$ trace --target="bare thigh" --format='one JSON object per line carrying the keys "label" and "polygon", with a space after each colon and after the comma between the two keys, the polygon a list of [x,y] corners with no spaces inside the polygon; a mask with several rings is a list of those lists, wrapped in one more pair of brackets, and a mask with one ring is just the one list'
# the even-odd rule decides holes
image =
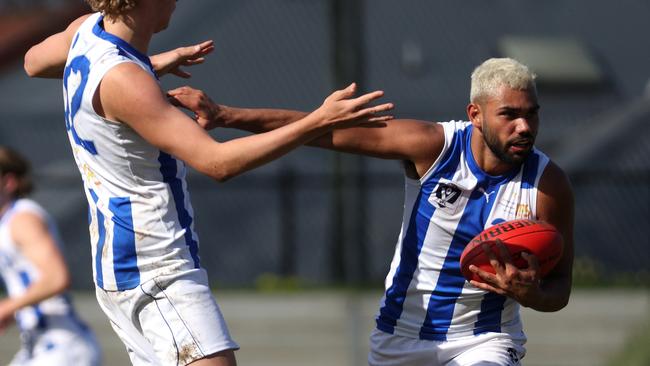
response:
{"label": "bare thigh", "polygon": [[189,365],[196,366],[236,366],[236,361],[233,349],[228,350],[222,351],[190,363]]}

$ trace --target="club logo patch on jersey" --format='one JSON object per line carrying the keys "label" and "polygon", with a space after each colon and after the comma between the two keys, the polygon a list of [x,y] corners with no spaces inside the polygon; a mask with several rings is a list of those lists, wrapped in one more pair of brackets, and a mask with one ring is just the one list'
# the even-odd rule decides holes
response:
{"label": "club logo patch on jersey", "polygon": [[432,203],[436,204],[439,208],[445,208],[453,205],[457,201],[461,194],[461,190],[456,186],[452,184],[440,183],[435,189],[433,197]]}
{"label": "club logo patch on jersey", "polygon": [[530,219],[532,218],[532,214],[529,205],[525,204],[518,204],[516,210],[515,218],[518,219]]}

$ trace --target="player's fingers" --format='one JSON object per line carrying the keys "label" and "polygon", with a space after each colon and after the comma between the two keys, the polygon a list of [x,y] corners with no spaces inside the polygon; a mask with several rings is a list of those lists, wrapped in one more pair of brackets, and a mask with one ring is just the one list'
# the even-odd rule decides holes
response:
{"label": "player's fingers", "polygon": [[480,282],[474,280],[470,280],[470,284],[471,284],[476,287],[484,290],[496,293],[502,295],[507,295],[506,292],[501,289],[497,287],[492,286],[486,283]]}
{"label": "player's fingers", "polygon": [[167,92],[167,97],[170,103],[178,107],[182,107],[188,109],[196,109],[198,104],[198,98],[193,98],[191,94],[187,93],[187,91],[182,88],[176,88],[178,89],[171,90]]}
{"label": "player's fingers", "polygon": [[474,265],[469,265],[469,270],[475,274],[483,280],[490,283],[497,283],[497,278],[495,274],[485,271]]}
{"label": "player's fingers", "polygon": [[197,45],[201,51],[202,52],[211,52],[215,48],[213,40],[209,40],[202,42]]}
{"label": "player's fingers", "polygon": [[[382,116],[378,116],[369,118],[367,121],[368,124],[376,124],[379,122],[383,122],[388,121],[394,119],[394,116],[392,115],[386,115]],[[376,126],[379,127],[379,125]],[[382,127],[384,126],[383,124]]]}
{"label": "player's fingers", "polygon": [[331,98],[335,100],[340,100],[349,98],[355,94],[356,90],[356,83],[352,82],[350,85],[343,89],[335,91],[328,99]]}
{"label": "player's fingers", "polygon": [[494,288],[500,288],[499,283],[499,279],[497,275],[483,270],[478,267],[474,265],[470,265],[469,268],[471,272],[472,272],[482,280],[485,285],[490,286]]}
{"label": "player's fingers", "polygon": [[501,262],[497,257],[487,242],[481,243],[481,247],[484,252],[488,258],[489,262],[498,274],[502,271],[503,266]]}
{"label": "player's fingers", "polygon": [[212,41],[207,41],[200,44],[195,45],[191,46],[183,47],[176,49],[177,54],[180,56],[180,59],[193,59],[205,56],[214,50],[214,46],[212,45]]}
{"label": "player's fingers", "polygon": [[529,268],[535,271],[538,271],[540,267],[538,258],[534,255],[527,252],[522,252],[521,255],[527,262],[528,264],[528,268]]}
{"label": "player's fingers", "polygon": [[512,263],[512,258],[507,248],[500,239],[495,239],[495,244],[497,248],[499,254],[504,263]]}
{"label": "player's fingers", "polygon": [[392,109],[393,107],[392,103],[387,103],[377,106],[370,107],[363,109],[361,109],[356,113],[357,117],[361,117],[374,115],[375,114],[384,112]]}
{"label": "player's fingers", "polygon": [[200,57],[198,58],[188,59],[182,62],[184,63],[181,63],[185,66],[190,66],[200,64],[204,62],[205,61],[205,57]]}
{"label": "player's fingers", "polygon": [[177,107],[183,107],[183,104],[175,97],[171,95],[167,94],[167,98],[170,103],[171,104]]}
{"label": "player's fingers", "polygon": [[362,105],[368,104],[370,102],[383,96],[384,92],[380,90],[372,92],[360,96],[354,99],[355,104]]}
{"label": "player's fingers", "polygon": [[178,95],[182,95],[186,94],[188,95],[197,92],[197,90],[191,87],[187,86],[183,86],[167,91],[168,96],[169,95],[174,95],[172,96]]}
{"label": "player's fingers", "polygon": [[214,46],[210,46],[212,47],[203,48],[201,49],[192,56],[191,58],[202,57],[207,55],[214,51]]}
{"label": "player's fingers", "polygon": [[171,69],[171,73],[179,77],[187,79],[191,77],[191,74],[179,68],[176,68],[172,70]]}

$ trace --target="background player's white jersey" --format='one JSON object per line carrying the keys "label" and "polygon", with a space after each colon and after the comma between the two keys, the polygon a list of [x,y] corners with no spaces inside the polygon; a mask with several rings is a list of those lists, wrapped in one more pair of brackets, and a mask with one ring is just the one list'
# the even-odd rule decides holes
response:
{"label": "background player's white jersey", "polygon": [[537,185],[549,160],[540,150],[534,149],[520,168],[500,176],[491,176],[482,171],[474,160],[470,145],[472,123],[452,121],[444,124],[445,144],[440,156],[426,174],[419,180],[406,179],[405,192],[405,205],[402,228],[391,267],[386,279],[386,290],[377,319],[377,328],[388,333],[429,340],[442,341],[489,332],[502,332],[523,336],[518,304],[512,299],[476,288],[464,279],[460,270],[460,256],[467,243],[482,230],[497,223],[517,218],[536,219]]}
{"label": "background player's white jersey", "polygon": [[103,16],[95,14],[83,22],[73,39],[65,68],[63,82],[66,125],[75,159],[82,176],[88,201],[94,277],[98,286],[106,290],[121,290],[130,289],[155,276],[199,267],[198,250],[198,239],[193,229],[193,213],[186,188],[184,163],[157,149],[142,138],[128,125],[104,119],[95,113],[92,100],[101,80],[112,67],[125,62],[135,63],[156,77],[148,57],[117,37],[103,30]]}
{"label": "background player's white jersey", "polygon": [[[35,202],[27,199],[20,199],[13,202],[10,208],[5,212],[0,221],[0,273],[5,283],[9,297],[20,297],[34,281],[41,275],[37,269],[19,250],[11,235],[9,223],[14,215],[21,212],[28,212],[38,216],[47,223],[49,231],[58,243],[56,243],[60,248],[60,243],[55,225],[47,213]],[[16,313],[16,320],[21,332],[43,331],[49,328],[54,321],[57,326],[64,322],[81,325],[74,312],[67,295],[58,295],[47,299],[35,305],[24,307]]]}

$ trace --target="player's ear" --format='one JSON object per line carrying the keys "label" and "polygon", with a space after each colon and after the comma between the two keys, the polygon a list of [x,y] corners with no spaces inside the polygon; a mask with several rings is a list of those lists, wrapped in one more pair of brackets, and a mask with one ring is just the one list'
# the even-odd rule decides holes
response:
{"label": "player's ear", "polygon": [[472,123],[475,128],[479,129],[483,128],[482,127],[482,113],[480,105],[476,103],[470,103],[467,107],[467,114],[469,119]]}

